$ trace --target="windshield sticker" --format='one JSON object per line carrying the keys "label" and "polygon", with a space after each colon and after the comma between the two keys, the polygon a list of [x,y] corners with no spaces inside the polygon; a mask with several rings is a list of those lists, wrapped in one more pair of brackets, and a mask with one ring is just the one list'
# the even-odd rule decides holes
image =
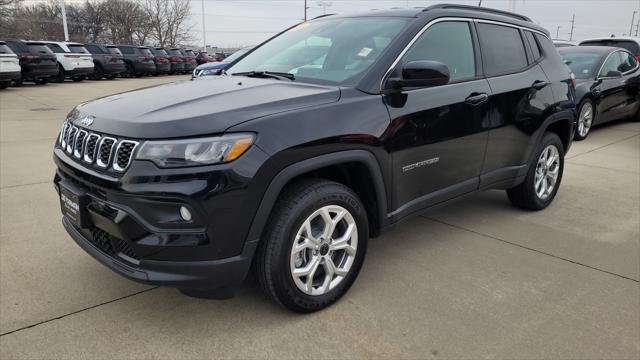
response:
{"label": "windshield sticker", "polygon": [[357,55],[360,57],[366,57],[370,54],[373,49],[371,48],[365,47],[360,50]]}

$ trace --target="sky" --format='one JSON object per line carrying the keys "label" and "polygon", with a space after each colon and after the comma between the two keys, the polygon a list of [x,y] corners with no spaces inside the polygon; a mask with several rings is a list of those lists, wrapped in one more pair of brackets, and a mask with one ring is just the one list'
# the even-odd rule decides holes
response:
{"label": "sky", "polygon": [[[575,24],[573,39],[578,40],[593,37],[628,34],[634,10],[640,12],[640,0],[482,0],[482,6],[505,10],[515,6],[515,12],[528,16],[537,23],[549,30],[553,38],[569,39],[573,14],[575,14]],[[304,16],[304,0],[204,0],[206,39],[208,45],[222,47],[238,47],[258,44],[283,29],[301,21]],[[308,19],[324,14],[325,9],[320,5],[327,4],[325,13],[345,13],[364,12],[374,9],[388,9],[394,7],[423,7],[444,2],[477,5],[479,0],[453,0],[445,1],[423,0],[308,0]],[[203,0],[190,0],[192,7],[191,22],[194,40],[193,44],[202,44],[202,14]],[[636,12],[632,33],[635,34],[635,27],[640,17]]]}

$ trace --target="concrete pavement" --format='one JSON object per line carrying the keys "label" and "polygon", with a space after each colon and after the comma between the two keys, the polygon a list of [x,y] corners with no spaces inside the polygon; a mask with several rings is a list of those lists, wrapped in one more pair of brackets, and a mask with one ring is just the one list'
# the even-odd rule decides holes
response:
{"label": "concrete pavement", "polygon": [[594,129],[586,141],[576,142],[568,155],[560,193],[550,208],[534,213],[514,209],[503,192],[493,191],[423,214],[371,241],[363,271],[351,290],[340,302],[320,313],[302,316],[289,313],[263,299],[253,279],[249,279],[236,298],[224,301],[192,299],[173,290],[140,285],[120,278],[79,249],[61,228],[58,199],[51,185],[54,168],[50,150],[65,115],[75,104],[100,96],[176,80],[183,77],[163,77],[11,88],[0,93],[0,359],[48,358],[320,358],[640,358],[640,123],[617,123]]}

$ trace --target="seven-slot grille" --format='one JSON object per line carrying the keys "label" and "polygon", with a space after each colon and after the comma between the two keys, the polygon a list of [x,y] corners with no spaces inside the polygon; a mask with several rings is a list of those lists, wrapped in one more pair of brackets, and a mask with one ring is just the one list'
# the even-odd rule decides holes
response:
{"label": "seven-slot grille", "polygon": [[77,160],[85,163],[94,165],[102,169],[107,169],[111,168],[118,172],[124,172],[130,164],[135,150],[139,142],[123,139],[119,139],[102,134],[90,132],[74,125],[67,120],[63,125],[58,139],[60,148]]}

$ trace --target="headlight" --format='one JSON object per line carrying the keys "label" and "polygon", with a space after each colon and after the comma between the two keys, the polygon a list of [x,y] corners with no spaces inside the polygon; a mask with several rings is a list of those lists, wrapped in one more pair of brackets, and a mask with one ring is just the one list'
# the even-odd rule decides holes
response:
{"label": "headlight", "polygon": [[160,167],[177,167],[206,165],[230,162],[240,157],[252,145],[255,136],[251,134],[230,134],[224,136],[205,138],[178,140],[154,141],[148,141],[143,144],[137,154],[135,159],[142,160],[151,160]]}

